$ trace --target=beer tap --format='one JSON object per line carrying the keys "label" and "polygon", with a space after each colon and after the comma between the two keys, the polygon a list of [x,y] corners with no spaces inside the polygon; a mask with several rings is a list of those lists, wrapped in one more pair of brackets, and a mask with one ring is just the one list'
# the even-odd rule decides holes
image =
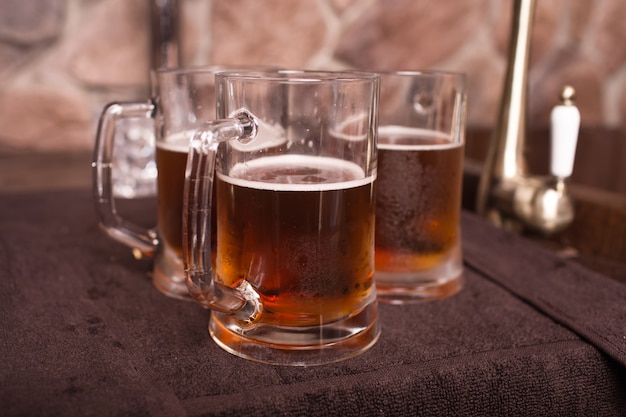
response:
{"label": "beer tap", "polygon": [[580,113],[573,103],[575,92],[571,86],[565,86],[561,93],[561,104],[554,107],[551,116],[551,177],[527,177],[519,183],[513,195],[513,213],[528,227],[549,236],[566,228],[572,221],[574,216],[573,203],[567,190],[565,181],[572,173],[580,119]]}
{"label": "beer tap", "polygon": [[573,203],[566,186],[565,179],[571,175],[581,115],[573,104],[575,93],[571,86],[565,86],[561,93],[561,103],[553,109],[551,117],[551,176],[533,176],[528,174],[526,161],[524,156],[527,76],[528,59],[530,47],[531,26],[536,0],[514,0],[512,27],[509,51],[509,59],[498,119],[481,175],[477,198],[477,212],[495,224],[508,230],[517,231],[530,229],[549,236],[565,229],[573,220]]}

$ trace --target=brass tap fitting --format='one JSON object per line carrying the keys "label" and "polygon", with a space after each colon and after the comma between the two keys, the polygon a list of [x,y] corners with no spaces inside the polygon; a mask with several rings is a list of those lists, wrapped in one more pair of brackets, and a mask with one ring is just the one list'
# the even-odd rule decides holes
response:
{"label": "brass tap fitting", "polygon": [[580,121],[580,114],[574,105],[575,91],[572,86],[565,86],[561,92],[560,103],[553,109],[551,117],[551,177],[529,176],[524,155],[525,139],[527,72],[532,22],[535,0],[514,0],[511,40],[506,77],[497,123],[480,179],[477,200],[477,212],[490,220],[495,224],[509,230],[518,231],[527,228],[549,235],[560,232],[573,221],[573,205],[564,180],[571,175]]}

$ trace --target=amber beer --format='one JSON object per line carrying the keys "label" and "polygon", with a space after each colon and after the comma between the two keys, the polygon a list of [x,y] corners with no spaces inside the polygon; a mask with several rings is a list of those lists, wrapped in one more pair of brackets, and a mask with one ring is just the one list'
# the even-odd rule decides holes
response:
{"label": "amber beer", "polygon": [[365,178],[362,169],[353,163],[331,158],[295,155],[265,157],[234,166],[228,176],[219,173],[217,177],[217,215],[219,224],[216,280],[230,287],[235,287],[242,280],[248,280],[261,295],[265,311],[264,322],[290,326],[305,326],[331,323],[357,311],[371,301],[374,267],[373,241],[374,237],[374,210],[373,177]]}
{"label": "amber beer", "polygon": [[[172,251],[177,258],[182,260],[182,222],[185,172],[188,154],[188,142],[190,133],[175,137],[171,137],[166,141],[157,142],[156,155],[156,163],[158,168],[157,185],[158,200],[157,205],[157,214],[159,233],[164,242],[166,249]],[[216,230],[215,210],[212,210],[212,229]],[[212,239],[213,251],[215,251],[215,239]],[[215,196],[215,189],[213,195]]]}
{"label": "amber beer", "polygon": [[157,187],[158,202],[157,204],[158,226],[161,237],[167,246],[176,253],[178,257],[182,258],[182,217],[183,203],[184,181],[187,158],[187,147],[182,143],[158,142],[156,150],[156,163],[158,168]]}
{"label": "amber beer", "polygon": [[387,284],[401,284],[403,276],[408,278],[410,274],[432,270],[459,255],[461,190],[464,144],[451,142],[448,138],[429,135],[419,128],[379,129],[377,194],[376,201],[376,260],[377,278],[383,287]]}

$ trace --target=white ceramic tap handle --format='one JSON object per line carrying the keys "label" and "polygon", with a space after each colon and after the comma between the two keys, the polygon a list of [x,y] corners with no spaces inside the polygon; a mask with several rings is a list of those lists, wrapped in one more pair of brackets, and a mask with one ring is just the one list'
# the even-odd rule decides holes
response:
{"label": "white ceramic tap handle", "polygon": [[580,124],[580,113],[578,109],[574,104],[575,90],[570,86],[565,86],[561,93],[561,103],[553,108],[551,115],[551,174],[558,178],[567,178],[572,174]]}

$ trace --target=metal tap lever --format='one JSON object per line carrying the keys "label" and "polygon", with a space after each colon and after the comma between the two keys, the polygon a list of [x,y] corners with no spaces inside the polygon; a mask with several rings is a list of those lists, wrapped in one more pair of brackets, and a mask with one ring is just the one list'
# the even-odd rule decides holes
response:
{"label": "metal tap lever", "polygon": [[566,189],[564,179],[571,174],[576,141],[571,138],[577,136],[580,116],[573,104],[574,90],[569,86],[564,90],[562,103],[554,109],[553,116],[554,121],[552,130],[553,144],[551,171],[554,176],[542,177],[528,175],[525,154],[526,128],[525,130],[527,81],[532,22],[536,0],[513,0],[513,13],[508,64],[498,118],[480,180],[477,198],[476,212],[495,224],[508,230],[519,231],[527,227],[548,235],[561,231],[573,221],[573,205]]}
{"label": "metal tap lever", "polygon": [[551,115],[551,171],[552,177],[525,177],[520,180],[513,194],[513,212],[523,223],[527,227],[546,235],[550,235],[562,231],[572,222],[574,215],[573,203],[565,185],[565,181],[572,173],[580,121],[580,114],[577,108],[573,105],[574,89],[569,86],[565,86],[561,94],[561,103],[553,108]]}
{"label": "metal tap lever", "polygon": [[551,114],[551,174],[557,178],[564,179],[570,177],[572,173],[580,123],[580,113],[578,109],[574,104],[575,98],[575,91],[573,87],[569,86],[564,86],[561,92],[560,104],[554,107]]}

